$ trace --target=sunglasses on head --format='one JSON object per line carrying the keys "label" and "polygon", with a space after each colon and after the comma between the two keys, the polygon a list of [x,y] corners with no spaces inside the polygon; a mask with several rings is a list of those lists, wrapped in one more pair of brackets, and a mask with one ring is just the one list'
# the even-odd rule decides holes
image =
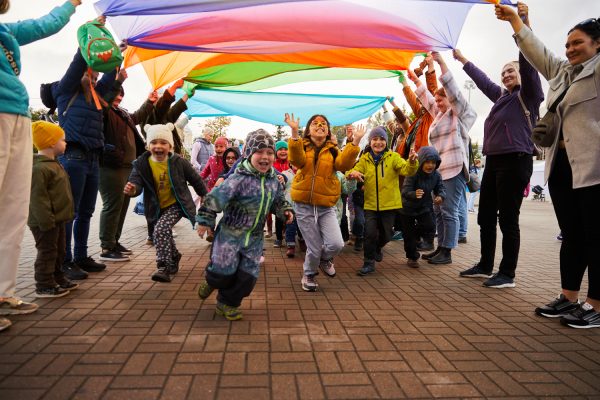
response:
{"label": "sunglasses on head", "polygon": [[574,28],[583,27],[589,25],[597,24],[600,25],[600,21],[596,18],[589,18],[576,24]]}

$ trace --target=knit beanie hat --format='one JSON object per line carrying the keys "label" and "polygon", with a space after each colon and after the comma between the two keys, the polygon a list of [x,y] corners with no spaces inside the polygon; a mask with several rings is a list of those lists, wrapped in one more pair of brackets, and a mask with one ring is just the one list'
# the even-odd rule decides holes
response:
{"label": "knit beanie hat", "polygon": [[279,151],[281,149],[288,149],[288,145],[286,141],[282,140],[275,142],[275,152]]}
{"label": "knit beanie hat", "polygon": [[388,136],[386,131],[384,127],[380,126],[379,126],[372,129],[369,134],[369,144],[372,139],[376,137],[380,137],[384,139],[387,145]]}
{"label": "knit beanie hat", "polygon": [[165,125],[158,124],[156,125],[150,125],[148,124],[144,126],[144,130],[147,136],[146,137],[148,146],[153,140],[162,139],[170,143],[172,149],[174,147],[174,143],[172,133],[174,126],[172,123],[169,123]]}
{"label": "knit beanie hat", "polygon": [[227,138],[221,136],[216,139],[214,145],[222,145],[226,147],[228,146],[228,142]]}
{"label": "knit beanie hat", "polygon": [[255,152],[267,148],[272,148],[275,152],[275,142],[272,136],[268,132],[263,129],[259,129],[248,134],[245,145],[243,157],[249,159]]}
{"label": "knit beanie hat", "polygon": [[32,124],[32,137],[33,143],[37,150],[42,150],[54,146],[65,134],[64,130],[56,124],[50,122],[44,121],[37,121]]}

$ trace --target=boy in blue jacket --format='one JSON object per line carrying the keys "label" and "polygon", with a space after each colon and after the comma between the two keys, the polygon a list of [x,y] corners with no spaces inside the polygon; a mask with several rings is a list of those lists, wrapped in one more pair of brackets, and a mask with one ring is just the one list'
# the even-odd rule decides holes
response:
{"label": "boy in blue jacket", "polygon": [[[268,213],[275,213],[288,224],[293,221],[292,207],[284,198],[284,189],[272,167],[275,157],[275,141],[266,131],[260,129],[248,135],[242,161],[232,175],[208,194],[196,218],[198,225],[198,235],[202,238],[207,233],[215,232],[210,261],[205,272],[206,281],[201,283],[198,293],[200,298],[206,299],[214,289],[218,289],[216,313],[230,320],[238,320],[243,317],[239,307],[243,298],[249,296],[254,287],[260,271],[260,260],[263,250],[263,227]],[[223,211],[223,217],[214,231],[216,214]]]}
{"label": "boy in blue jacket", "polygon": [[437,170],[442,161],[436,149],[432,146],[420,147],[418,152],[419,168],[416,174],[405,179],[401,190],[403,207],[400,211],[404,232],[404,245],[408,267],[419,268],[418,260],[420,256],[417,247],[417,237],[423,237],[423,247],[428,249],[433,248],[433,243],[435,231],[432,202],[438,205],[442,203],[446,195],[441,175]]}

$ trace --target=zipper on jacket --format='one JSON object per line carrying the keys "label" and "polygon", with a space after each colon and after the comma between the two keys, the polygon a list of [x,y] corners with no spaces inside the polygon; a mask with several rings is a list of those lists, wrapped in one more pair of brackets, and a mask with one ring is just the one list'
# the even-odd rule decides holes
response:
{"label": "zipper on jacket", "polygon": [[261,175],[261,199],[259,207],[254,223],[249,231],[247,232],[246,237],[244,244],[245,248],[246,247],[248,246],[250,234],[253,232],[257,225],[261,216],[262,210],[263,212],[264,198],[264,185],[265,177]]}
{"label": "zipper on jacket", "polygon": [[316,160],[314,163],[313,174],[312,173],[311,184],[311,189],[309,199],[309,204],[312,204],[312,200],[314,189],[315,180],[316,176],[316,172],[317,172],[320,159],[319,157],[320,155],[320,151],[318,154],[315,150]]}
{"label": "zipper on jacket", "polygon": [[[171,174],[170,164],[171,158],[168,158],[167,160],[168,174],[171,186],[171,189],[173,192],[177,202],[185,215],[186,215],[187,219],[191,222],[193,227],[195,225],[195,221],[190,217],[186,209],[181,202],[178,197],[173,182]],[[159,209],[160,211],[160,207],[159,205]]]}
{"label": "zipper on jacket", "polygon": [[379,194],[378,181],[377,164],[375,164],[374,169],[375,169],[376,187],[376,203],[377,211],[379,211]]}

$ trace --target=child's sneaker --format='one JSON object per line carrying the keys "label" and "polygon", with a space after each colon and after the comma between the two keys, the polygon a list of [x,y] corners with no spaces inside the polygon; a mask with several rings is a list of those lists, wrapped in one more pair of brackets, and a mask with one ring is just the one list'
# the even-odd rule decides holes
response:
{"label": "child's sneaker", "polygon": [[243,316],[241,311],[236,307],[231,306],[218,302],[217,301],[216,310],[216,314],[219,315],[224,316],[227,320],[231,321],[240,320]]}
{"label": "child's sneaker", "polygon": [[278,240],[277,238],[274,242],[273,246],[274,248],[278,248],[282,247],[282,240]]}
{"label": "child's sneaker", "polygon": [[295,246],[289,246],[287,247],[286,256],[289,258],[294,258],[295,256]]}
{"label": "child's sneaker", "polygon": [[374,262],[365,261],[363,265],[359,271],[357,271],[357,275],[360,276],[365,276],[371,273],[375,272]]}
{"label": "child's sneaker", "polygon": [[326,260],[320,260],[319,268],[324,272],[327,276],[332,278],[335,277],[336,273],[334,266],[333,259],[330,259]]}
{"label": "child's sneaker", "polygon": [[62,297],[70,293],[70,291],[61,287],[57,285],[57,286],[49,288],[37,289],[36,289],[35,293],[35,297],[40,298],[55,298]]}
{"label": "child's sneaker", "polygon": [[0,331],[2,331],[8,328],[12,325],[11,321],[5,318],[1,317],[0,318]]}
{"label": "child's sneaker", "polygon": [[318,284],[315,279],[315,275],[303,275],[301,282],[302,288],[304,291],[311,292],[315,292],[318,288]]}
{"label": "child's sneaker", "polygon": [[409,259],[411,258],[407,259],[407,266],[411,267],[412,268],[419,268],[419,265],[418,258],[416,259]]}
{"label": "child's sneaker", "polygon": [[158,262],[157,265],[157,271],[153,274],[151,278],[153,281],[166,283],[171,282],[171,277],[169,273],[169,267],[163,262]]}
{"label": "child's sneaker", "polygon": [[214,288],[208,284],[209,283],[205,280],[201,282],[198,290],[198,294],[199,298],[204,299],[208,298],[210,295],[214,290]]}
{"label": "child's sneaker", "polygon": [[402,241],[403,239],[403,235],[402,231],[394,231],[394,232],[391,238],[391,241]]}
{"label": "child's sneaker", "polygon": [[155,245],[153,243],[153,238],[151,236],[147,236],[146,243],[146,245],[151,246]]}
{"label": "child's sneaker", "polygon": [[39,308],[38,304],[25,302],[17,298],[13,297],[8,298],[0,299],[0,315],[18,315],[29,314],[35,312]]}

